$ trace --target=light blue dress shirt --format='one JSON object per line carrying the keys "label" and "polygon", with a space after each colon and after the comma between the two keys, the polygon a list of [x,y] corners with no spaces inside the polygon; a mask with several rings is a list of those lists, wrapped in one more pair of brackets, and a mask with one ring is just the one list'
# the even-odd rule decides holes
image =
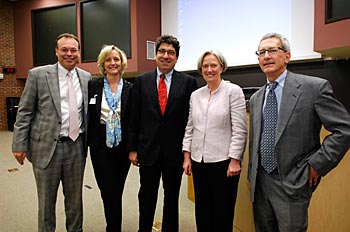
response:
{"label": "light blue dress shirt", "polygon": [[[172,77],[173,71],[172,69],[169,73],[165,74],[165,79],[164,79],[167,89],[167,94],[169,97],[169,92],[171,84]],[[157,76],[156,81],[157,87],[158,89],[158,85],[159,83],[160,77],[162,74],[162,73],[157,67]]]}
{"label": "light blue dress shirt", "polygon": [[[283,88],[285,81],[287,73],[287,70],[285,70],[276,80],[277,84],[278,83],[275,89],[275,93],[277,101],[278,107],[278,111],[279,113],[280,106],[283,90]],[[263,107],[263,114],[266,105],[266,101],[267,95],[268,94],[270,90],[269,85],[266,85],[265,95]],[[270,83],[268,80],[267,83]]]}

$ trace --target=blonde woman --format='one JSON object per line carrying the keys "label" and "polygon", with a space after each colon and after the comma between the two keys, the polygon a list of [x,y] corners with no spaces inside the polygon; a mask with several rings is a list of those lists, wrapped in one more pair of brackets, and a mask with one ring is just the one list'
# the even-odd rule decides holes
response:
{"label": "blonde woman", "polygon": [[130,163],[126,149],[126,141],[128,110],[128,100],[132,84],[124,80],[122,76],[127,65],[127,59],[123,51],[114,45],[107,45],[101,50],[97,61],[99,70],[103,77],[89,82],[89,113],[88,142],[91,158],[96,180],[99,187],[103,203],[106,222],[106,231],[121,231],[122,217],[122,195],[126,178],[130,167]]}

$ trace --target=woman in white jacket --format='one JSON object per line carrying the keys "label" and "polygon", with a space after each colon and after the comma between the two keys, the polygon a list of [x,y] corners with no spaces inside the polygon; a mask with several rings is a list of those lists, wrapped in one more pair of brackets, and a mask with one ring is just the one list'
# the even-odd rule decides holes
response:
{"label": "woman in white jacket", "polygon": [[221,74],[227,69],[227,64],[226,60],[220,52],[213,50],[205,52],[199,59],[198,64],[198,70],[202,75],[207,85],[199,89],[192,93],[190,103],[190,112],[183,142],[184,161],[183,166],[184,172],[188,175],[193,174],[195,197],[195,207],[197,231],[213,231],[232,232],[235,206],[238,185],[241,168],[241,163],[246,144],[247,134],[246,115],[245,98],[242,90],[238,85],[225,81],[221,78]]}

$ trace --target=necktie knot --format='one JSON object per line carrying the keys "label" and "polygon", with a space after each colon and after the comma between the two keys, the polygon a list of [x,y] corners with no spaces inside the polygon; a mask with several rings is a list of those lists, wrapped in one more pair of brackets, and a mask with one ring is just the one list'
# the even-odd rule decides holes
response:
{"label": "necktie knot", "polygon": [[271,82],[269,83],[268,83],[270,91],[275,89],[276,88],[278,83],[276,82]]}
{"label": "necktie knot", "polygon": [[68,72],[67,73],[68,78],[72,79],[73,75],[70,71]]}

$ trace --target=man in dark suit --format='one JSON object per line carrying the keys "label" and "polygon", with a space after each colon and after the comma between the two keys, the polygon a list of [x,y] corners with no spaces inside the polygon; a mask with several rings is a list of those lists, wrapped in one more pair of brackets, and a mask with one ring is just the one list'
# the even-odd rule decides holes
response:
{"label": "man in dark suit", "polygon": [[17,160],[22,166],[26,157],[32,164],[37,187],[39,211],[38,216],[38,231],[55,231],[56,223],[55,210],[58,188],[61,181],[65,198],[66,225],[67,231],[82,231],[83,212],[82,203],[82,188],[87,148],[85,134],[87,130],[88,90],[88,81],[92,78],[89,73],[76,67],[80,57],[80,44],[78,38],[74,35],[65,33],[58,36],[57,40],[56,55],[58,59],[58,63],[35,68],[29,71],[25,87],[21,97],[14,129],[12,151]]}
{"label": "man in dark suit", "polygon": [[[257,52],[260,67],[267,77],[268,85],[262,88],[251,97],[250,104],[250,130],[248,180],[250,184],[250,195],[253,203],[255,226],[256,232],[264,231],[275,232],[273,231],[294,232],[307,230],[307,211],[312,194],[320,180],[338,164],[348,149],[350,142],[350,118],[349,113],[345,108],[334,96],[330,83],[326,80],[320,78],[296,74],[287,70],[287,65],[291,56],[289,43],[281,34],[271,33],[264,36],[261,40]],[[331,133],[320,144],[320,132],[322,125]],[[276,108],[275,117],[272,108]]]}
{"label": "man in dark suit", "polygon": [[164,198],[162,231],[178,231],[178,203],[179,193],[183,171],[182,166],[183,160],[182,145],[182,141],[188,117],[190,95],[197,87],[196,79],[186,74],[173,70],[179,55],[179,43],[174,36],[165,35],[157,39],[156,46],[156,59],[157,69],[153,71],[143,74],[135,79],[131,97],[131,107],[129,127],[129,158],[133,164],[139,166],[140,180],[141,186],[139,192],[139,231],[151,231],[156,207],[160,177],[162,177],[164,192]]}

